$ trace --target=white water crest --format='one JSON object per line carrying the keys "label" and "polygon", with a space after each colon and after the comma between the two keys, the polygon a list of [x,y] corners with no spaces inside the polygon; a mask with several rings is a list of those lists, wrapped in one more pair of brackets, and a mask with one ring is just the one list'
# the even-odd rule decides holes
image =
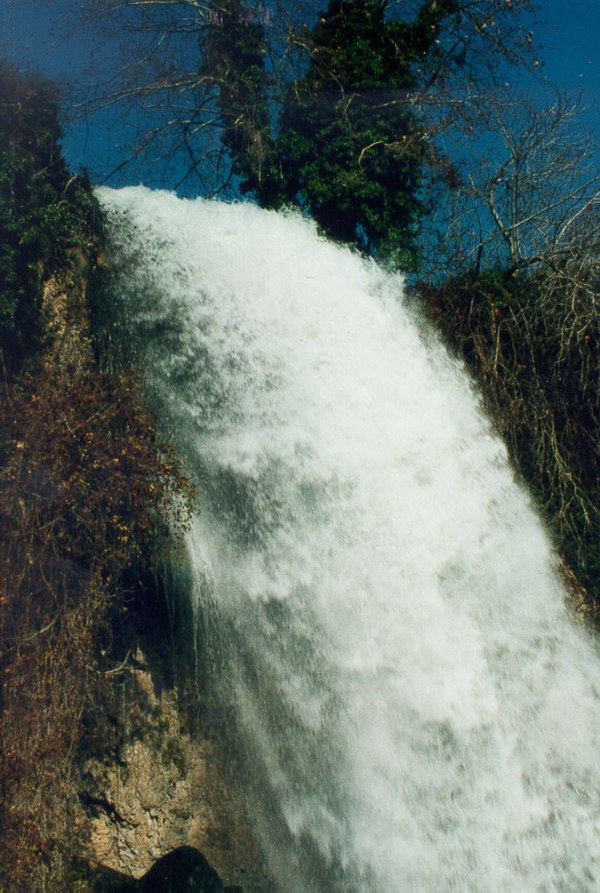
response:
{"label": "white water crest", "polygon": [[115,267],[108,308],[114,338],[142,374],[163,426],[192,469],[199,487],[198,512],[187,543],[196,581],[193,597],[201,628],[204,673],[209,669],[252,822],[279,892],[291,893],[413,893],[417,891],[579,891],[600,889],[600,665],[594,643],[569,620],[547,536],[519,485],[462,369],[406,304],[401,279],[318,237],[308,221],[239,204],[185,200],[140,188],[97,191],[106,214]]}

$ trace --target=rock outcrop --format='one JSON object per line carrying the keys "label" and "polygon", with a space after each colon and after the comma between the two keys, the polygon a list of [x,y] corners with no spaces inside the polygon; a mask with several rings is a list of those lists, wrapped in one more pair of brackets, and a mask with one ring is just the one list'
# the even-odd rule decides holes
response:
{"label": "rock outcrop", "polygon": [[82,812],[91,822],[91,836],[87,856],[90,861],[135,878],[143,877],[157,860],[181,846],[192,846],[202,853],[227,885],[238,885],[248,890],[267,889],[258,857],[250,836],[241,804],[237,801],[234,787],[227,780],[218,746],[194,715],[196,711],[180,688],[168,686],[156,656],[150,664],[139,649],[124,674],[120,690],[119,715],[115,717],[123,738],[113,754],[86,759],[83,769],[84,788],[80,796]]}

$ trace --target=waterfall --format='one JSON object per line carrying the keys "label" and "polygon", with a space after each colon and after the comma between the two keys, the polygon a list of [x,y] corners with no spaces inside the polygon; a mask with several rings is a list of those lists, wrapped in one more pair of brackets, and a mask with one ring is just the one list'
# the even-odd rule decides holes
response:
{"label": "waterfall", "polygon": [[403,280],[319,237],[301,216],[203,200],[187,201],[141,188],[97,191],[105,212],[115,269],[105,308],[112,338],[142,375],[163,427],[191,469],[199,489],[197,514],[187,544],[194,575],[194,606],[201,637],[198,647],[220,709],[254,829],[279,891],[287,893],[438,893],[442,891],[580,891],[600,887],[600,669],[595,645],[568,617],[549,539],[513,473],[465,374],[403,296]]}

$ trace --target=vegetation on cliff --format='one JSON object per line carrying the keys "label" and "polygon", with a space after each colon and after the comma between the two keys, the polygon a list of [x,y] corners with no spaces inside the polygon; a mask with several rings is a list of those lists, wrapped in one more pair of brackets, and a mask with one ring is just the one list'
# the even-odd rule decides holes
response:
{"label": "vegetation on cliff", "polygon": [[42,288],[51,271],[64,267],[73,249],[90,241],[94,204],[86,181],[69,173],[60,150],[59,97],[54,85],[30,76],[20,76],[0,59],[0,246],[0,348],[4,373],[12,374],[20,368],[26,357],[34,354],[44,333],[42,306]]}
{"label": "vegetation on cliff", "polygon": [[124,665],[115,635],[159,564],[160,554],[186,524],[192,493],[128,375],[109,375],[101,370],[91,349],[85,292],[102,242],[93,225],[96,206],[86,183],[68,174],[59,152],[56,95],[49,86],[30,78],[22,79],[2,65],[3,126],[0,130],[0,239],[2,262],[2,374],[0,384],[0,701],[2,732],[0,755],[0,888],[13,891],[68,889],[67,869],[87,831],[78,807],[78,758],[89,742],[102,740],[106,718],[97,707],[111,697],[110,686]]}
{"label": "vegetation on cliff", "polygon": [[600,343],[599,282],[596,258],[584,269],[576,270],[572,256],[559,266],[538,269],[535,273],[501,268],[478,271],[472,270],[445,283],[441,288],[424,288],[422,294],[425,307],[480,384],[490,412],[516,466],[553,533],[561,555],[598,605],[600,598],[600,456],[598,436],[600,429]]}

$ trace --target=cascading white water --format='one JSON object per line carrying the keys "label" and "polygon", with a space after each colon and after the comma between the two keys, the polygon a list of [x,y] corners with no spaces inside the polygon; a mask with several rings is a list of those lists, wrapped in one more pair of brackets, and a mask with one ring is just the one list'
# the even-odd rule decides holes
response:
{"label": "cascading white water", "polygon": [[504,450],[489,428],[464,373],[402,301],[402,281],[317,236],[308,221],[240,205],[178,200],[174,195],[139,189],[99,190],[116,263],[110,310],[119,340],[143,375],[162,422],[194,470],[200,489],[198,512],[188,545],[196,576],[196,601],[223,714],[234,718],[229,730],[246,788],[251,818],[279,890],[287,893],[595,890],[600,884],[600,666],[594,645],[569,621],[546,536],[508,466]]}

